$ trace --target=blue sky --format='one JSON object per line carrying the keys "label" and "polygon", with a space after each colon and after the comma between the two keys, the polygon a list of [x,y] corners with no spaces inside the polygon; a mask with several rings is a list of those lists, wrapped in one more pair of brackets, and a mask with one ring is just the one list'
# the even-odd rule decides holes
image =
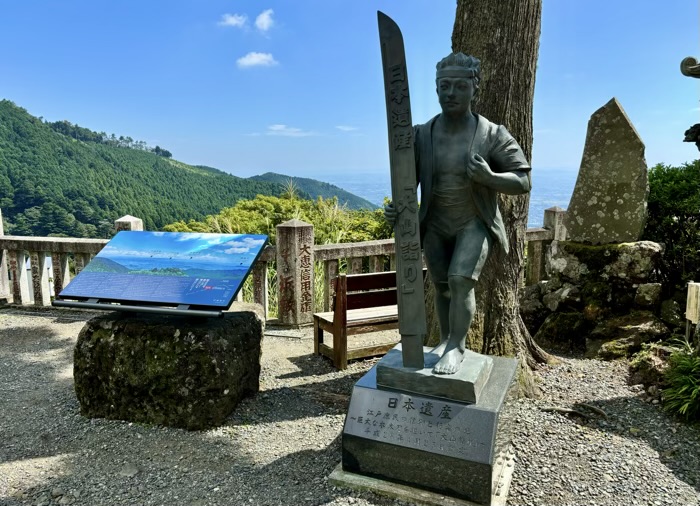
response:
{"label": "blue sky", "polygon": [[[0,96],[50,121],[65,119],[90,129],[123,135],[168,149],[178,161],[212,166],[244,177],[269,171],[322,178],[325,173],[388,171],[388,153],[376,10],[382,10],[397,21],[405,38],[414,123],[423,122],[439,112],[434,87],[434,63],[450,52],[455,0],[303,0],[237,1],[205,0],[136,1],[70,0],[64,1],[0,0]],[[679,63],[686,56],[700,57],[699,8],[697,0],[544,0],[542,29],[535,96],[533,168],[575,170],[580,163],[588,118],[615,95],[645,142],[647,162],[677,164],[699,158],[696,146],[682,142],[684,130],[700,120],[699,81],[680,74]]]}

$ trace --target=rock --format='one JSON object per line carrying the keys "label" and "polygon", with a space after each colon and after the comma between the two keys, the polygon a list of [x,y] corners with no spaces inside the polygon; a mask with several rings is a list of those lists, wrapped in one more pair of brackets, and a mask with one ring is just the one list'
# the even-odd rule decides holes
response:
{"label": "rock", "polygon": [[661,244],[650,241],[640,241],[632,243],[625,243],[617,245],[618,255],[615,261],[604,271],[611,278],[616,278],[632,283],[639,284],[648,282],[650,276],[655,269],[659,266],[664,248]]}
{"label": "rock", "polygon": [[682,315],[681,306],[676,300],[670,299],[669,300],[665,300],[661,303],[660,316],[661,320],[671,329],[679,329],[683,327],[685,323],[685,321]]}
{"label": "rock", "polygon": [[648,345],[643,345],[642,350],[634,355],[630,362],[630,371],[629,384],[633,385],[640,384],[646,387],[664,385],[664,375],[668,365],[669,358],[674,350],[672,347],[661,344],[653,343]]}
{"label": "rock", "polygon": [[132,464],[127,464],[119,471],[119,475],[121,476],[130,478],[136,476],[140,471],[140,470],[136,465]]}
{"label": "rock", "polygon": [[550,350],[556,352],[568,353],[585,350],[586,337],[593,326],[580,312],[551,313],[540,328],[534,338],[537,343]]}
{"label": "rock", "polygon": [[651,274],[658,266],[664,249],[660,244],[649,241],[641,241],[630,243],[595,245],[586,244],[569,241],[553,242],[547,254],[546,266],[549,277],[558,277],[564,282],[580,284],[584,278],[593,279],[597,281],[606,280],[623,282],[631,285],[636,284],[647,283]]}
{"label": "rock", "polygon": [[640,238],[646,218],[648,187],[647,172],[643,143],[618,101],[614,97],[607,104],[596,111],[590,118],[583,156],[575,188],[564,221],[571,241],[601,244],[636,241]]}
{"label": "rock", "polygon": [[534,335],[540,327],[549,313],[547,309],[540,300],[541,294],[541,290],[540,283],[523,288],[520,292],[519,297],[519,308],[521,317],[530,334]]}
{"label": "rock", "polygon": [[610,318],[602,322],[591,332],[586,346],[587,355],[609,360],[626,357],[630,357],[641,349],[643,343],[659,340],[668,335],[668,328],[656,317],[649,311],[635,311],[627,315]]}
{"label": "rock", "polygon": [[660,299],[662,288],[661,283],[645,283],[639,285],[636,292],[634,302],[638,306],[644,308],[655,308],[658,304]]}
{"label": "rock", "polygon": [[570,309],[574,308],[580,300],[579,294],[580,290],[575,286],[569,283],[565,283],[562,287],[542,297],[542,302],[549,311],[554,312],[558,310],[560,305],[566,306]]}
{"label": "rock", "polygon": [[221,425],[241,399],[258,391],[259,385],[261,344],[263,323],[254,311],[228,312],[222,318],[201,319],[154,315],[134,315],[123,313],[110,313],[89,320],[80,332],[74,354],[74,371],[75,389],[80,405],[81,414],[88,417],[101,417],[197,430]]}

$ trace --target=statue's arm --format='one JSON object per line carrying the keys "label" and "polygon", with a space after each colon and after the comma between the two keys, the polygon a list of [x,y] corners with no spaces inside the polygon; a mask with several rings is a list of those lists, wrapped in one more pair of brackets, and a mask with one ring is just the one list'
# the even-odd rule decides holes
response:
{"label": "statue's arm", "polygon": [[478,154],[472,155],[467,164],[467,171],[470,178],[478,183],[504,194],[515,195],[526,193],[530,191],[531,185],[528,171],[520,170],[514,170],[506,172],[497,172],[493,171],[487,162]]}
{"label": "statue's arm", "polygon": [[531,188],[530,165],[517,142],[503,126],[492,125],[493,136],[489,142],[488,161],[478,155],[472,155],[468,163],[468,172],[470,168],[475,175],[474,180],[499,192],[510,195],[516,195],[529,192]]}

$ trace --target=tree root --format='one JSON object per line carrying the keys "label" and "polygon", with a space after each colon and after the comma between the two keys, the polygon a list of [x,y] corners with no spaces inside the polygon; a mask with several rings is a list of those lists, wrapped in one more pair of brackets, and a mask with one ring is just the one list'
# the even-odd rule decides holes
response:
{"label": "tree root", "polygon": [[[568,408],[557,406],[547,406],[540,409],[544,412],[554,412],[564,414],[570,414],[578,416],[585,419],[590,419],[594,416],[585,413],[577,409]],[[582,403],[578,403],[574,406],[585,408],[595,413],[603,418],[608,419],[607,413],[601,409],[596,407],[589,404]]]}

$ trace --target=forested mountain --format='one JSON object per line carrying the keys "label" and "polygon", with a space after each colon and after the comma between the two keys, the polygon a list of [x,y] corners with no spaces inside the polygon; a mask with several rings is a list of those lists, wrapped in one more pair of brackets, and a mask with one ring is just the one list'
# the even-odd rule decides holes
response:
{"label": "forested mountain", "polygon": [[76,237],[109,237],[114,220],[127,214],[143,218],[145,229],[156,230],[178,220],[201,219],[233,205],[240,199],[253,199],[257,194],[280,195],[285,189],[277,183],[239,178],[212,168],[191,166],[171,159],[168,151],[158,147],[151,149],[141,142],[94,132],[67,122],[46,123],[8,100],[0,100],[0,208],[6,223],[5,233],[16,235],[66,235]]}
{"label": "forested mountain", "polygon": [[331,184],[313,179],[297,177],[293,177],[271,172],[255,176],[248,179],[260,181],[275,182],[284,185],[288,185],[291,180],[296,189],[301,193],[305,193],[316,197],[320,196],[326,199],[330,199],[337,195],[339,204],[344,205],[351,209],[365,209],[372,210],[378,207],[376,205],[341,188]]}

